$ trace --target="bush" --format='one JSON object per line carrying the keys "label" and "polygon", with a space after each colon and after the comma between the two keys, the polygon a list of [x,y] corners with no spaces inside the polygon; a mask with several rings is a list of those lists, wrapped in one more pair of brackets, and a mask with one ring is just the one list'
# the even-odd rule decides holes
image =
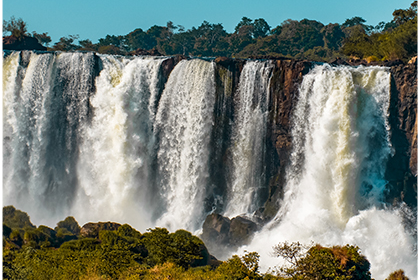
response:
{"label": "bush", "polygon": [[345,279],[364,280],[371,280],[370,270],[370,264],[366,258],[360,254],[358,247],[350,245],[342,246],[335,246],[331,248],[315,245],[308,249],[303,245],[298,242],[286,243],[281,243],[274,247],[274,254],[287,260],[292,266],[280,268],[280,275],[290,279],[322,279],[341,280]]}
{"label": "bush", "polygon": [[400,269],[401,270],[398,270],[390,274],[386,279],[387,280],[408,280],[410,279],[406,276],[405,275],[404,271]]}
{"label": "bush", "polygon": [[79,235],[81,229],[78,223],[75,219],[74,217],[70,216],[63,221],[58,222],[56,227],[55,230],[56,231],[61,228],[66,230],[75,235]]}
{"label": "bush", "polygon": [[3,208],[3,223],[7,225],[8,227],[13,228],[35,228],[35,227],[30,221],[28,214],[19,210],[17,210],[12,206],[6,206],[4,207]]}

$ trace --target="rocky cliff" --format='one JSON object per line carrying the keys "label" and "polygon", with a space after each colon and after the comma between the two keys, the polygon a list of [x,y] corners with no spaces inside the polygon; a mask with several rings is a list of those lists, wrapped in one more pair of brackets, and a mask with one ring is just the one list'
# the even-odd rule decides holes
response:
{"label": "rocky cliff", "polygon": [[[406,65],[400,61],[386,62],[378,65],[390,67],[391,79],[389,122],[391,129],[391,140],[394,152],[387,165],[386,175],[387,185],[386,201],[394,204],[403,201],[413,207],[417,206],[417,59]],[[291,128],[291,117],[298,98],[300,84],[303,76],[315,65],[311,62],[286,59],[278,59],[273,61],[275,65],[270,86],[269,120],[266,144],[269,156],[267,160],[267,175],[268,188],[265,193],[263,205],[254,215],[253,221],[260,225],[272,219],[279,209],[285,185],[285,173],[292,149]],[[217,79],[219,92],[217,106],[222,106],[225,111],[219,109],[215,111],[225,113],[216,117],[218,125],[219,133],[229,135],[228,120],[232,114],[232,105],[240,74],[244,61],[223,59],[218,58],[216,62],[219,70]],[[235,231],[235,225],[228,218],[213,214],[208,216],[203,227],[203,240],[208,243],[216,243],[234,247],[242,244],[252,236],[252,229],[256,230],[260,226],[250,227],[243,235],[243,243],[230,240],[230,231]],[[334,65],[347,65],[356,66],[361,65],[370,66],[364,61],[335,61]],[[217,159],[222,162],[229,150],[220,143]],[[214,182],[216,186],[224,185],[220,169],[215,177],[219,180]],[[219,135],[214,139],[224,139]],[[241,240],[237,236],[235,240]],[[216,166],[221,166],[214,162]],[[222,187],[219,192],[223,192]]]}

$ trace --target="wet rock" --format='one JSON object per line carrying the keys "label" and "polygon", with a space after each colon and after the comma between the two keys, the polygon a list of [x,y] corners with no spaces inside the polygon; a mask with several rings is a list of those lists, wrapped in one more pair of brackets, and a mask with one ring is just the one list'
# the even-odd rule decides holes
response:
{"label": "wet rock", "polygon": [[231,223],[230,219],[219,214],[214,213],[207,216],[203,225],[203,231],[202,238],[205,243],[225,244],[229,244],[229,231]]}
{"label": "wet rock", "polygon": [[240,246],[246,244],[250,242],[253,235],[258,229],[258,228],[257,224],[243,217],[239,216],[237,216],[231,220],[231,223],[228,235],[229,237],[229,244],[232,246]]}

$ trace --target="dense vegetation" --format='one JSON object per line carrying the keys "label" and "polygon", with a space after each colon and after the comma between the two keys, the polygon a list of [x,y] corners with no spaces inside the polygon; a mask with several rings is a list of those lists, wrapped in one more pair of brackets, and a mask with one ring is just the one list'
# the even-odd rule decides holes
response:
{"label": "dense vegetation", "polygon": [[[143,54],[148,53],[166,55],[178,54],[207,57],[224,56],[241,58],[256,57],[290,57],[320,61],[328,61],[337,57],[365,59],[369,61],[390,60],[400,59],[406,61],[417,54],[417,1],[414,1],[408,9],[400,9],[393,12],[394,19],[389,23],[381,22],[375,26],[365,25],[365,20],[358,16],[346,20],[343,24],[333,23],[325,25],[317,21],[305,19],[298,21],[289,19],[272,29],[263,18],[253,20],[244,16],[237,25],[234,32],[230,34],[224,30],[222,24],[213,24],[205,21],[199,26],[187,30],[179,25],[175,25],[169,21],[166,26],[153,26],[145,31],[139,28],[125,35],[108,35],[97,43],[92,43],[90,39],[79,40],[77,45],[78,35],[71,35],[61,38],[49,50],[64,51],[93,51],[101,53],[126,55],[131,54]],[[47,33],[39,34],[35,32],[28,34],[26,24],[23,20],[13,18],[9,21],[3,21],[3,34],[10,34],[20,38],[24,35],[36,37],[42,45],[48,46],[51,40]]]}
{"label": "dense vegetation", "polygon": [[[291,243],[280,243],[273,247],[273,256],[284,258],[289,264],[264,274],[259,271],[259,255],[255,252],[247,252],[241,257],[235,255],[223,262],[217,260],[210,255],[202,241],[185,230],[179,230],[173,233],[163,228],[150,229],[142,234],[127,224],[121,225],[114,223],[88,223],[81,228],[73,216],[60,221],[54,229],[44,226],[35,227],[27,214],[9,205],[3,208],[3,279],[218,279],[233,280],[246,279],[250,280],[275,279],[332,279],[336,280],[353,279],[370,280],[370,262],[360,253],[359,247],[348,245],[329,248],[318,245],[305,246],[297,242]],[[389,280],[408,279],[401,269],[389,275]]]}

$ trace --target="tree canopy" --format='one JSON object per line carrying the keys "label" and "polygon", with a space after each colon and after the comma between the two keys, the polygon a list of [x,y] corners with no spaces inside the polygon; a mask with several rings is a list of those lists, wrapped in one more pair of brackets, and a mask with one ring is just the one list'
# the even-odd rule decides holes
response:
{"label": "tree canopy", "polygon": [[[417,54],[417,1],[414,1],[408,9],[398,9],[393,12],[393,20],[389,22],[380,22],[375,26],[367,25],[366,20],[359,16],[355,16],[346,20],[342,23],[330,23],[325,25],[315,20],[305,19],[298,21],[289,19],[272,28],[263,18],[253,19],[244,16],[236,26],[233,33],[228,33],[221,23],[214,24],[204,20],[201,25],[187,30],[180,25],[175,25],[172,21],[168,21],[166,26],[152,26],[147,30],[137,28],[125,35],[107,35],[94,43],[88,39],[79,40],[78,35],[70,35],[62,37],[48,50],[65,51],[93,51],[101,53],[126,55],[140,53],[151,53],[165,55],[173,55],[178,54],[208,57],[223,56],[240,58],[259,57],[285,57],[323,61],[328,61],[337,57],[376,60],[392,60],[399,59],[406,61]],[[12,17],[9,21],[3,21],[3,35],[8,33],[19,38],[30,35],[27,31],[27,25],[23,20]],[[41,44],[48,46],[51,40],[47,33],[32,32],[32,36],[38,39]]]}

